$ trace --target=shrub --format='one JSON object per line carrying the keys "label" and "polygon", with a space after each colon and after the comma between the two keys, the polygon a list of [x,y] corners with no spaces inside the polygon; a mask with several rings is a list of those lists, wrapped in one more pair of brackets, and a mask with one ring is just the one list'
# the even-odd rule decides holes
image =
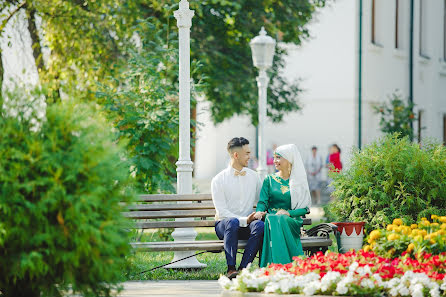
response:
{"label": "shrub", "polygon": [[350,167],[339,173],[332,174],[334,179],[333,184],[336,190],[332,193],[336,198],[326,209],[332,220],[345,221],[366,221],[366,230],[381,228],[390,223],[396,218],[402,218],[408,225],[423,216],[438,215],[446,215],[446,153],[446,148],[441,145],[431,144],[421,148],[416,143],[412,143],[406,138],[401,139],[396,135],[388,135],[364,148],[362,151],[353,150]]}
{"label": "shrub", "polygon": [[439,254],[446,251],[446,216],[441,216],[431,215],[431,222],[427,218],[423,218],[414,224],[408,225],[404,225],[402,219],[395,219],[392,224],[387,225],[384,229],[373,230],[367,238],[368,245],[364,246],[365,251],[373,250],[377,254],[386,257],[398,257],[405,254],[415,255],[423,252],[433,254]]}
{"label": "shrub", "polygon": [[124,228],[126,221],[120,214],[122,208],[118,201],[129,201],[131,197],[127,190],[128,169],[120,158],[121,148],[111,141],[111,136],[103,122],[93,118],[94,113],[85,105],[59,104],[48,107],[43,117],[35,108],[37,100],[18,96],[7,101],[15,106],[4,107],[0,120],[0,290],[3,296],[64,296],[68,289],[86,296],[109,296],[120,279],[120,272],[126,261],[125,257],[129,250],[127,234]]}
{"label": "shrub", "polygon": [[381,115],[380,124],[381,132],[390,134],[399,133],[399,136],[402,137],[408,136],[411,140],[413,137],[413,129],[410,124],[417,120],[416,116],[413,112],[414,104],[412,103],[406,104],[401,98],[401,94],[395,93],[389,97],[389,101],[374,107],[375,113]]}

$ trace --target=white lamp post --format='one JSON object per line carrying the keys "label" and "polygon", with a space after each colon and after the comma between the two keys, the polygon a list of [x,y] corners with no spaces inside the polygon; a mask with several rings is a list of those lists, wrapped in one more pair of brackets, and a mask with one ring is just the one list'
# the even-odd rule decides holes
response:
{"label": "white lamp post", "polygon": [[[177,21],[177,25],[179,29],[179,159],[177,163],[177,194],[192,194],[192,179],[193,163],[190,157],[190,28],[192,24],[192,18],[194,15],[194,11],[189,9],[189,4],[187,0],[181,0],[178,10],[173,13]],[[193,228],[178,228],[172,234],[175,241],[194,241],[197,235]],[[206,267],[206,264],[202,264],[194,257],[189,258],[166,266],[166,268],[201,268]],[[174,253],[174,257],[173,262],[186,257],[194,255],[196,251],[179,251]],[[194,219],[185,218],[175,220],[179,221],[188,221]]]}
{"label": "white lamp post", "polygon": [[265,146],[264,131],[267,115],[267,88],[269,81],[266,70],[272,66],[276,42],[272,37],[268,36],[263,26],[259,35],[252,39],[250,43],[253,61],[254,66],[259,69],[259,76],[257,77],[257,81],[259,96],[259,101],[258,108],[259,112],[258,121],[258,131],[259,165],[257,170],[262,180],[266,177],[267,173],[266,162],[266,151]]}

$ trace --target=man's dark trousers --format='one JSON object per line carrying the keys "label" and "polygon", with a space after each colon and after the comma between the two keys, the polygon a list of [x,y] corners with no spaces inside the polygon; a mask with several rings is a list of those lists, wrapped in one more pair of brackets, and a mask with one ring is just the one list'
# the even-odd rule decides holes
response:
{"label": "man's dark trousers", "polygon": [[215,229],[217,235],[220,240],[224,240],[224,248],[226,257],[227,265],[235,267],[238,241],[240,239],[248,240],[239,268],[240,269],[244,268],[253,261],[257,253],[263,242],[264,222],[260,220],[253,221],[246,227],[240,227],[238,218],[226,218],[216,222]]}

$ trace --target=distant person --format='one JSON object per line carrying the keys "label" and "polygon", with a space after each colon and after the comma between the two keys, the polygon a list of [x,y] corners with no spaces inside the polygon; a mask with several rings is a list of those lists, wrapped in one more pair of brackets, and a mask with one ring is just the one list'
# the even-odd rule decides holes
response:
{"label": "distant person", "polygon": [[307,159],[306,166],[307,175],[310,192],[312,196],[315,201],[315,204],[321,204],[321,171],[324,166],[323,160],[321,156],[317,152],[317,147],[313,145],[311,156]]}
{"label": "distant person", "polygon": [[253,261],[262,243],[264,228],[264,221],[255,218],[254,206],[258,202],[261,188],[261,182],[257,173],[251,169],[247,168],[251,153],[248,140],[242,137],[236,137],[229,141],[227,149],[231,159],[229,166],[216,175],[212,180],[211,185],[212,198],[216,211],[216,217],[215,230],[217,235],[220,240],[224,240],[224,248],[227,265],[227,277],[231,279],[235,277],[239,273],[236,269],[236,259],[238,243],[238,239],[247,239],[247,244],[241,262],[237,270],[240,270],[244,268]]}
{"label": "distant person", "polygon": [[277,146],[276,144],[273,144],[272,149],[268,149],[267,152],[267,162],[268,174],[274,173],[276,170],[275,171],[274,158],[274,151],[276,150]]}
{"label": "distant person", "polygon": [[[328,161],[327,168],[328,166],[330,172],[339,172],[341,171],[343,166],[342,165],[341,158],[340,153],[341,155],[341,150],[337,144],[333,144],[330,148],[330,153],[328,157]],[[330,185],[333,180],[332,178],[328,177],[328,189],[331,194],[334,190],[335,190],[333,186],[330,186]],[[333,199],[332,195],[330,199]]]}

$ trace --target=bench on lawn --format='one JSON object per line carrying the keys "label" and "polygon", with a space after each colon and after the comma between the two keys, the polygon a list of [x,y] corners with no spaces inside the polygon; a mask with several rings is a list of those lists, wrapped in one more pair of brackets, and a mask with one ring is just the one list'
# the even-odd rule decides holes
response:
{"label": "bench on lawn", "polygon": [[[212,200],[211,194],[156,194],[152,195],[140,195],[136,203],[127,206],[127,211],[123,213],[124,216],[135,221],[134,228],[139,229],[178,228],[203,227],[214,228],[215,224],[214,217],[216,212]],[[195,251],[220,252],[224,250],[223,240],[201,240],[197,241],[177,241],[155,242],[132,242],[131,245],[137,251],[155,252],[160,251]],[[329,237],[329,233],[335,231],[337,227],[334,224],[324,223],[308,230],[302,229],[301,241],[303,249],[306,254],[310,254],[320,251],[324,252],[332,245],[332,241]],[[239,240],[238,249],[244,249],[247,242],[246,240]],[[178,221],[172,220],[179,218],[194,218],[190,221]],[[303,225],[311,225],[311,219],[305,217]]]}

